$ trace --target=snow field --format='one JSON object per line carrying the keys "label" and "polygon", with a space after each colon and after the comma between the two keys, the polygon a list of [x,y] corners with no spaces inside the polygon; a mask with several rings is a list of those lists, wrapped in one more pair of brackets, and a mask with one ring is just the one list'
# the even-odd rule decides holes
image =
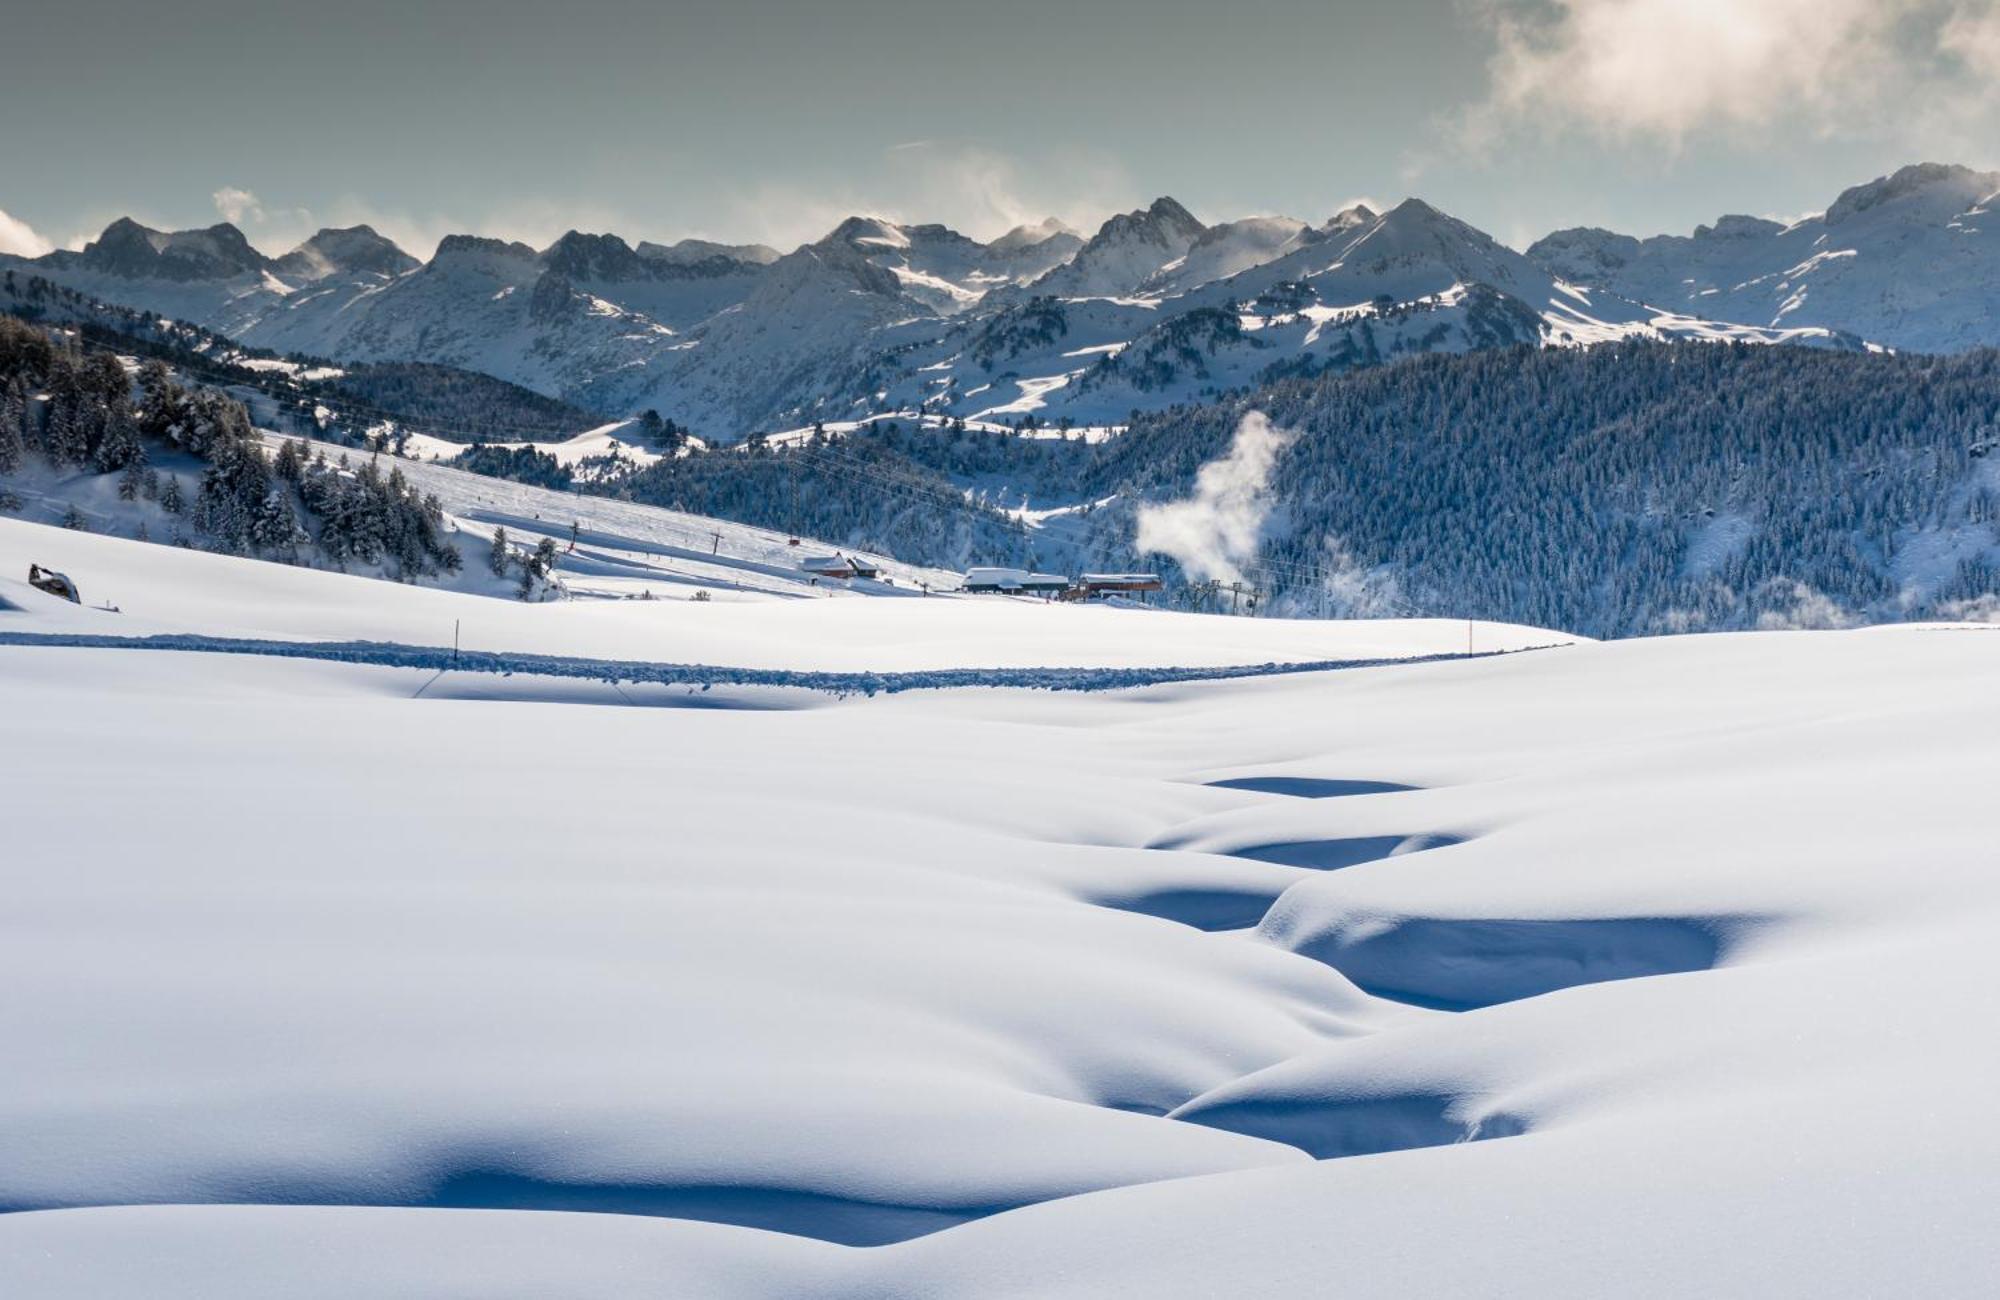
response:
{"label": "snow field", "polygon": [[[0,630],[134,636],[185,634],[305,641],[369,640],[449,649],[455,626],[464,649],[798,671],[920,671],[957,668],[1200,667],[1461,653],[1467,645],[1467,625],[1449,620],[1399,620],[1338,624],[1242,619],[1002,598],[817,599],[706,602],[579,599],[540,604],[284,566],[0,519],[0,592],[17,592],[34,617],[0,625]],[[37,598],[23,582],[30,562],[58,569],[80,583],[85,606],[116,604],[119,614]],[[1474,627],[1474,648],[1486,652],[1571,640],[1560,634],[1496,624]],[[599,553],[598,528],[620,526],[588,517],[583,553]],[[801,575],[767,576],[771,583],[807,592]],[[532,511],[516,505],[505,518],[534,523]],[[620,534],[618,540],[637,547],[668,545]],[[485,574],[473,544],[467,570]],[[558,530],[567,544],[567,517]]]}
{"label": "snow field", "polygon": [[[0,947],[0,1028],[22,1065],[0,1074],[0,1205],[0,1290],[10,1295],[487,1295],[1190,1296],[1255,1293],[1542,1295],[1983,1294],[2000,1145],[1982,1122],[2000,1056],[1985,1028],[2000,888],[1989,869],[2000,637],[1968,627],[1583,643],[1535,654],[1083,694],[974,689],[798,703],[745,687],[706,711],[629,708],[614,690],[255,657],[0,645],[0,806],[10,941]],[[287,569],[266,592],[229,598],[242,562],[36,529],[82,582],[130,582],[213,636],[260,608],[271,635],[385,635],[404,600],[498,604]],[[871,641],[843,617],[792,637],[795,666],[904,654],[933,667],[991,664],[1003,618],[1042,628],[1043,608],[973,600],[741,605],[799,628],[830,613],[912,620]],[[1273,625],[1102,611],[1090,648],[1166,664],[1222,655]],[[0,631],[99,617],[22,592],[0,525]],[[1318,625],[1330,643],[1428,645],[1430,624]],[[566,646],[635,633],[524,621],[496,640]],[[131,596],[121,623],[166,617]],[[340,583],[385,597],[340,608]]]}

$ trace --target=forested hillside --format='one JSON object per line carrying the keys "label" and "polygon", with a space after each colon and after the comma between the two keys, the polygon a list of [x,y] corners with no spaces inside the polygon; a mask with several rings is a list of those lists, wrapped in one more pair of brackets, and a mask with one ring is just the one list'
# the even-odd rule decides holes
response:
{"label": "forested hillside", "polygon": [[597,415],[480,372],[427,363],[388,362],[341,367],[309,355],[249,347],[194,324],[99,300],[39,277],[0,268],[0,309],[23,320],[76,330],[86,345],[159,360],[204,383],[267,399],[265,411],[325,438],[359,443],[372,430],[387,424],[404,433],[417,432],[448,441],[469,443],[481,439],[562,439],[603,422]]}
{"label": "forested hillside", "polygon": [[269,459],[243,405],[215,389],[182,386],[160,360],[147,361],[134,376],[113,352],[79,346],[84,340],[0,315],[0,510],[21,512],[29,495],[67,503],[65,526],[87,529],[93,521],[78,502],[113,495],[98,488],[115,481],[115,513],[141,536],[224,552],[294,563],[353,565],[408,579],[458,570],[462,559],[445,534],[443,511],[434,498],[421,498],[396,470],[306,457],[296,442]]}
{"label": "forested hillside", "polygon": [[1042,462],[1037,442],[1003,434],[906,429],[892,421],[851,438],[820,437],[778,447],[755,441],[747,447],[710,450],[664,459],[616,482],[615,493],[639,502],[809,535],[850,547],[897,556],[923,555],[924,563],[958,569],[981,563],[1033,564],[1040,559],[1036,536],[1006,515],[969,495],[961,484],[982,465],[1001,464],[1030,476]]}
{"label": "forested hillside", "polygon": [[1288,382],[1226,404],[1151,414],[1092,458],[1079,479],[1085,496],[1121,494],[1121,507],[1098,514],[1092,535],[1108,554],[1127,554],[1136,502],[1185,495],[1200,465],[1224,453],[1243,414],[1255,409],[1300,435],[1276,461],[1259,579],[1280,609],[1369,613],[1397,610],[1509,620],[1605,635],[1957,616],[2000,605],[2000,353],[1981,351],[1950,357],[1844,354],[1794,348],[1632,343],[1576,350],[1522,348],[1430,357],[1335,378]]}

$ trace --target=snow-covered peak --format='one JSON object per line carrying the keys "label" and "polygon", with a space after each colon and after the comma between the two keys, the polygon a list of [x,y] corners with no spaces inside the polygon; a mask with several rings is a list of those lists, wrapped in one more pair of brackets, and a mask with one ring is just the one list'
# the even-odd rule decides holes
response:
{"label": "snow-covered peak", "polygon": [[[1420,292],[1433,294],[1449,286],[1429,283],[1425,268],[1449,273],[1454,283],[1483,283],[1515,292],[1544,278],[1522,255],[1502,246],[1484,232],[1441,211],[1421,199],[1412,196],[1364,228],[1340,252],[1341,261],[1383,271],[1397,269],[1413,271],[1426,280]],[[1391,288],[1388,293],[1404,301],[1419,295]]]}
{"label": "snow-covered peak", "polygon": [[1846,190],[1821,214],[1785,225],[1756,217],[1728,216],[1687,236],[1660,236],[1642,240],[1595,230],[1560,231],[1530,246],[1529,257],[1564,279],[1700,318],[1788,329],[1810,327],[1848,332],[1882,344],[1914,350],[1944,351],[2000,341],[2000,243],[1986,203],[2000,190],[2000,174],[1927,162]]}
{"label": "snow-covered peak", "polygon": [[1865,212],[1903,200],[1912,200],[1932,216],[1955,215],[2000,191],[2000,173],[1978,172],[1963,165],[1923,163],[1903,167],[1891,175],[1844,191],[1824,215],[1828,227],[1839,226]]}
{"label": "snow-covered peak", "polygon": [[182,281],[229,279],[249,273],[262,273],[271,263],[251,245],[237,227],[225,222],[204,229],[170,232],[151,229],[129,218],[119,218],[79,254],[73,255],[75,263],[91,271],[125,277]]}
{"label": "snow-covered peak", "polygon": [[470,235],[447,235],[440,243],[426,271],[442,273],[465,271],[493,277],[515,280],[531,279],[539,269],[539,257],[534,249],[523,243]]}
{"label": "snow-covered peak", "polygon": [[856,256],[897,278],[900,290],[939,313],[950,314],[967,308],[978,302],[995,282],[1010,278],[990,274],[988,247],[942,224],[901,225],[882,218],[859,216],[847,219],[813,247]]}
{"label": "snow-covered peak", "polygon": [[736,247],[691,240],[669,247],[644,243],[634,250],[615,234],[592,235],[571,231],[539,255],[547,277],[571,286],[587,286],[592,295],[675,330],[686,329],[742,300],[779,255],[758,245]]}
{"label": "snow-covered peak", "polygon": [[835,245],[872,248],[906,248],[910,240],[904,228],[884,218],[856,215],[844,220],[818,242],[822,246]]}
{"label": "snow-covered peak", "polygon": [[1145,282],[1169,264],[1183,257],[1208,228],[1176,200],[1163,196],[1144,209],[1115,215],[1106,221],[1069,262],[1053,271],[1031,286],[1039,294],[1066,297],[1124,296],[1136,293]]}
{"label": "snow-covered peak", "polygon": [[722,261],[758,266],[768,265],[782,256],[777,250],[761,244],[730,245],[707,240],[689,238],[667,245],[642,240],[635,250],[640,257],[652,262],[678,266],[692,266]]}
{"label": "snow-covered peak", "polygon": [[1287,254],[1313,234],[1305,222],[1281,216],[1252,217],[1211,227],[1196,237],[1183,257],[1157,271],[1142,287],[1148,292],[1177,292],[1225,278]]}
{"label": "snow-covered peak", "polygon": [[337,275],[375,275],[391,277],[416,269],[420,263],[370,226],[358,225],[346,228],[324,228],[276,261],[272,266],[275,272],[289,281],[306,282]]}
{"label": "snow-covered peak", "polygon": [[541,253],[541,261],[547,269],[573,281],[590,282],[612,282],[650,278],[653,267],[616,234],[586,234],[571,229]]}
{"label": "snow-covered peak", "polygon": [[1641,240],[1596,227],[1574,227],[1553,232],[1530,245],[1526,254],[1532,260],[1567,281],[1584,286],[1608,284],[1616,272],[1640,253]]}
{"label": "snow-covered peak", "polygon": [[1334,214],[1321,228],[1322,234],[1331,235],[1363,227],[1379,219],[1379,214],[1365,204],[1357,203]]}
{"label": "snow-covered peak", "polygon": [[1053,217],[1036,224],[1015,227],[986,246],[985,261],[993,277],[1014,285],[1028,284],[1069,261],[1086,243],[1082,236]]}
{"label": "snow-covered peak", "polygon": [[1004,254],[1039,245],[1059,236],[1071,236],[1080,246],[1083,241],[1079,233],[1056,218],[1049,217],[1038,223],[1018,225],[987,245],[992,252]]}
{"label": "snow-covered peak", "polygon": [[[783,303],[820,302],[841,295],[863,294],[894,299],[901,297],[901,283],[893,273],[881,268],[850,243],[823,241],[782,256],[768,267],[744,305],[746,312]],[[794,327],[811,325],[809,321],[798,321]]]}
{"label": "snow-covered peak", "polygon": [[1712,225],[1696,226],[1693,237],[1697,239],[1738,240],[1765,239],[1780,233],[1785,229],[1784,224],[1770,219],[1741,214],[1729,214],[1721,217]]}

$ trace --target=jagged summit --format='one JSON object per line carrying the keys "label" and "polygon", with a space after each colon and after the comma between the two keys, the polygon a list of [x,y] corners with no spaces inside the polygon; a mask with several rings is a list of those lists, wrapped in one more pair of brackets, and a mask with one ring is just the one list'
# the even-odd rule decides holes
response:
{"label": "jagged summit", "polygon": [[1774,220],[1742,214],[1729,214],[1721,217],[1712,225],[1698,225],[1693,234],[1694,239],[1752,239],[1767,238],[1783,231],[1786,225]]}
{"label": "jagged summit", "polygon": [[1071,238],[1080,246],[1083,240],[1079,233],[1055,217],[1049,217],[1038,223],[1018,225],[992,241],[987,247],[995,253],[1006,254],[1041,245],[1052,239],[1065,236]]}
{"label": "jagged summit", "polygon": [[674,265],[689,265],[710,262],[718,259],[756,266],[770,265],[783,255],[777,250],[762,244],[733,245],[689,237],[668,245],[648,241],[639,242],[635,251],[646,260]]}
{"label": "jagged summit", "polygon": [[914,407],[1010,423],[1029,414],[1094,423],[1291,374],[1507,342],[1586,344],[1627,337],[1699,337],[1948,351],[2000,341],[2000,175],[1923,163],[1846,191],[1822,214],[1785,224],[1739,212],[1681,235],[1643,239],[1585,226],[1553,232],[1521,254],[1423,200],[1347,207],[1316,225],[1274,215],[1206,223],[1170,196],[1107,218],[1086,238],[1050,218],[983,242],[945,226],[858,213],[793,252],[691,239],[667,246],[572,230],[539,251],[508,240],[451,235],[423,268],[368,226],[327,229],[271,262],[229,224],[169,234],[123,218],[84,251],[0,259],[95,298],[198,323],[247,344],[347,361],[405,360],[464,366],[616,415],[653,406],[720,438],[791,421]]}
{"label": "jagged summit", "polygon": [[1144,209],[1115,215],[1107,220],[1090,242],[1095,243],[1141,238],[1188,245],[1208,228],[1184,206],[1170,196],[1162,196]]}
{"label": "jagged summit", "polygon": [[1184,254],[1155,273],[1142,286],[1148,294],[1184,290],[1226,278],[1282,257],[1314,236],[1304,221],[1282,216],[1258,216],[1208,227],[1195,237]]}
{"label": "jagged summit", "polygon": [[538,255],[534,249],[524,243],[492,237],[463,234],[446,235],[439,243],[431,263],[473,256],[503,256],[528,260],[536,259]]}
{"label": "jagged summit", "polygon": [[1378,219],[1380,215],[1365,204],[1357,203],[1334,214],[1319,230],[1324,234],[1335,234],[1364,226]]}
{"label": "jagged summit", "polygon": [[1888,346],[1924,351],[1947,351],[2000,341],[2000,227],[1985,212],[2000,186],[2000,173],[1922,162],[1843,191],[1824,212],[1789,223],[1736,214],[1696,228],[1692,236],[1659,236],[1642,240],[1599,230],[1562,230],[1531,245],[1528,256],[1567,280],[1702,318],[1789,328],[1804,326],[1845,332]]}
{"label": "jagged summit", "polygon": [[64,255],[91,270],[124,277],[183,281],[227,278],[265,270],[270,264],[235,225],[225,222],[202,229],[168,232],[151,229],[126,216],[111,223],[98,238],[77,254]]}
{"label": "jagged summit", "polygon": [[1064,297],[1122,296],[1133,294],[1168,265],[1186,255],[1192,244],[1209,229],[1178,201],[1164,195],[1145,208],[1114,215],[1067,262],[1030,286],[1038,293]]}
{"label": "jagged summit", "polygon": [[281,276],[303,280],[317,280],[333,275],[376,275],[392,277],[416,269],[421,263],[370,226],[363,224],[344,228],[324,228],[273,263],[273,269]]}
{"label": "jagged summit", "polygon": [[574,281],[620,281],[650,276],[652,266],[620,237],[614,234],[586,234],[571,229],[540,254],[541,261],[548,270]]}
{"label": "jagged summit", "polygon": [[854,215],[845,219],[815,243],[820,246],[845,245],[868,245],[899,248],[907,246],[910,240],[903,227],[886,218],[866,215]]}
{"label": "jagged summit", "polygon": [[512,283],[526,283],[541,272],[539,253],[524,243],[491,237],[458,234],[446,236],[440,241],[432,258],[423,268],[426,277],[447,276],[463,272],[486,279],[496,279]]}

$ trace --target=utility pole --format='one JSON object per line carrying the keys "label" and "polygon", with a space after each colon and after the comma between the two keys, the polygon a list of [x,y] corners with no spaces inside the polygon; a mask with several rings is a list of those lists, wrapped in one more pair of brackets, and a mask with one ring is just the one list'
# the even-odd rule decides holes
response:
{"label": "utility pole", "polygon": [[454,619],[453,667],[455,671],[458,667],[459,659],[460,625],[460,620]]}
{"label": "utility pole", "polygon": [[719,553],[719,544],[721,536],[719,530],[712,532],[712,556]]}

